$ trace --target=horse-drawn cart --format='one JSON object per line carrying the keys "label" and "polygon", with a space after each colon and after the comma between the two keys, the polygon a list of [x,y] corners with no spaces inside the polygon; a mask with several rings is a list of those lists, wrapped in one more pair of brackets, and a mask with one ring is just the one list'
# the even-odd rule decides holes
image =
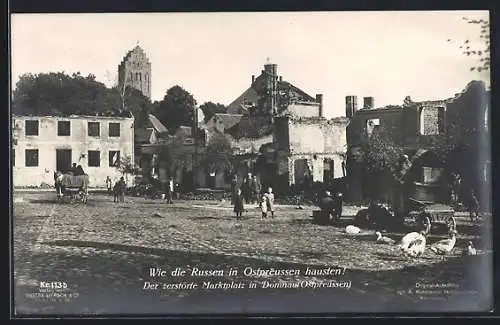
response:
{"label": "horse-drawn cart", "polygon": [[432,226],[445,226],[451,229],[456,227],[455,212],[451,206],[440,202],[446,202],[445,193],[446,188],[444,184],[438,182],[428,183],[421,183],[406,176],[413,175],[409,172],[415,171],[414,167],[424,155],[426,155],[429,151],[421,149],[413,156],[411,162],[406,155],[402,162],[402,167],[399,173],[393,175],[396,181],[390,198],[382,200],[373,200],[365,211],[358,213],[356,222],[362,225],[387,228],[398,225],[403,226],[415,226],[424,229],[430,224]]}
{"label": "horse-drawn cart", "polygon": [[456,220],[454,216],[455,212],[451,206],[438,203],[420,201],[409,197],[410,206],[410,210],[407,216],[403,218],[404,224],[409,225],[426,226],[430,223],[433,226],[444,226],[450,229],[456,229]]}
{"label": "horse-drawn cart", "polygon": [[362,226],[368,227],[372,226],[386,228],[397,226],[414,227],[425,229],[429,223],[433,227],[443,226],[449,229],[456,228],[456,220],[454,216],[455,212],[451,206],[439,203],[419,201],[409,197],[407,201],[408,207],[395,208],[387,202],[372,201],[367,209],[359,213],[356,217],[356,223]]}
{"label": "horse-drawn cart", "polygon": [[57,196],[58,202],[64,202],[64,198],[69,198],[71,202],[76,202],[87,203],[89,194],[88,193],[89,176],[87,174],[75,176],[75,175],[56,173],[54,177]]}

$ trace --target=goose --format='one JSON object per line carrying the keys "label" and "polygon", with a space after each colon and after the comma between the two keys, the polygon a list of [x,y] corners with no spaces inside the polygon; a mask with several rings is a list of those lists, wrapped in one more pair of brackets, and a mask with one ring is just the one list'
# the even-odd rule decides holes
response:
{"label": "goose", "polygon": [[346,225],[345,231],[346,233],[351,234],[358,234],[361,230],[360,228],[353,225],[348,225],[347,227]]}
{"label": "goose", "polygon": [[470,256],[477,255],[477,253],[476,249],[471,241],[469,241],[468,244],[467,248],[463,251],[464,255]]}
{"label": "goose", "polygon": [[378,231],[375,233],[377,237],[376,241],[377,243],[390,244],[394,244],[395,242],[395,240],[385,236],[382,236],[381,232]]}
{"label": "goose", "polygon": [[426,229],[420,232],[412,232],[407,234],[402,238],[401,242],[398,246],[405,255],[411,257],[417,257],[423,254],[425,250],[426,242],[426,238],[430,231],[431,225],[430,223],[427,223]]}
{"label": "goose", "polygon": [[457,232],[454,228],[449,231],[449,238],[444,240],[439,241],[432,244],[430,248],[434,253],[440,255],[444,255],[448,253],[454,248],[456,241],[456,236]]}

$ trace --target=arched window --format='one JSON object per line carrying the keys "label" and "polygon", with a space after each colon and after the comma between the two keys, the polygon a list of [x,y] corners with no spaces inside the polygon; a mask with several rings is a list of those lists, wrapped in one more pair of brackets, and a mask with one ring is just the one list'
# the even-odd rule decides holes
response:
{"label": "arched window", "polygon": [[139,73],[136,73],[135,76],[135,80],[138,81],[139,79]]}
{"label": "arched window", "polygon": [[138,73],[139,79],[139,81],[142,81],[142,74],[140,73]]}
{"label": "arched window", "polygon": [[130,81],[133,81],[133,72],[130,72]]}

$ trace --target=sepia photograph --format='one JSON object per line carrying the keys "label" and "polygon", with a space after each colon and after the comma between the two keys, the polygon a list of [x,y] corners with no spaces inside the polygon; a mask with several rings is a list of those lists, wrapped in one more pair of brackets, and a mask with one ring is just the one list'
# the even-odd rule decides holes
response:
{"label": "sepia photograph", "polygon": [[488,11],[306,11],[296,12],[69,13],[10,14],[10,131],[13,316],[111,316],[248,315],[431,312],[489,312],[493,310],[493,269],[490,98],[490,20]]}

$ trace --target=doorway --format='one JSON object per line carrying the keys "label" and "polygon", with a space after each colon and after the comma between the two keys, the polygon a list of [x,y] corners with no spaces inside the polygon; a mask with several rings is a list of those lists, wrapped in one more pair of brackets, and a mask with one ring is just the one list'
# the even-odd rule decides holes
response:
{"label": "doorway", "polygon": [[70,170],[72,163],[72,150],[70,149],[56,149],[56,169],[57,171],[61,171],[62,173],[66,173]]}
{"label": "doorway", "polygon": [[323,167],[323,182],[329,184],[334,181],[333,180],[335,175],[334,174],[334,160],[329,158],[325,158],[323,162],[324,166]]}

